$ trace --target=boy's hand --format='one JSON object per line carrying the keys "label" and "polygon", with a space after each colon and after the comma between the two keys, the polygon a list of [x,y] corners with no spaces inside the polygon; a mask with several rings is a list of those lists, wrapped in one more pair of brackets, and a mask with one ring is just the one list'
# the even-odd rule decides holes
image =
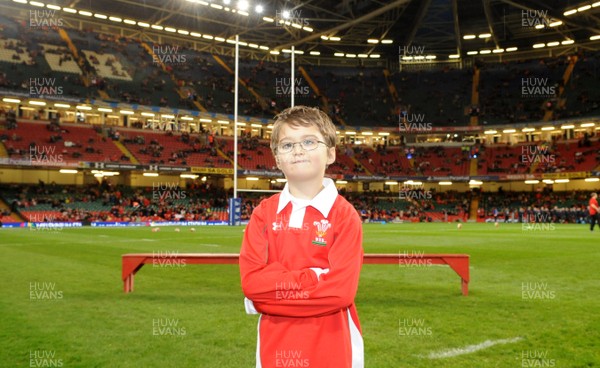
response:
{"label": "boy's hand", "polygon": [[245,309],[247,314],[251,315],[252,314],[258,314],[258,311],[255,309],[254,304],[251,300],[246,297],[245,296],[244,303]]}
{"label": "boy's hand", "polygon": [[328,267],[327,269],[318,268],[314,267],[316,268],[310,268],[316,275],[318,280],[320,279],[320,275],[323,274],[327,274],[329,271]]}

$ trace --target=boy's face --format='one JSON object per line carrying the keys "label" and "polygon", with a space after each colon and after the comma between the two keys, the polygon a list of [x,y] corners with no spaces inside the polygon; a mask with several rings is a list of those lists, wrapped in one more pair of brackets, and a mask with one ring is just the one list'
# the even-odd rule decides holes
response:
{"label": "boy's face", "polygon": [[288,181],[304,181],[323,176],[327,165],[332,164],[335,160],[335,147],[328,147],[323,143],[318,143],[313,150],[306,150],[302,148],[300,142],[307,140],[325,142],[323,136],[315,126],[305,127],[300,126],[296,127],[286,125],[281,128],[278,146],[286,143],[290,143],[294,144],[291,151],[287,153],[281,153],[278,148],[276,157],[277,166],[284,174]]}

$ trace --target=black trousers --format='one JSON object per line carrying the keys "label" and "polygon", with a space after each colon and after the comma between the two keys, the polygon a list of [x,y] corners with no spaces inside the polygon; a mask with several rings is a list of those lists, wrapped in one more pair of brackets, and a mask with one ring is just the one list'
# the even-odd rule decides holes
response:
{"label": "black trousers", "polygon": [[590,214],[590,230],[593,231],[595,224],[598,223],[598,227],[600,228],[600,221],[599,214],[597,213],[593,215]]}

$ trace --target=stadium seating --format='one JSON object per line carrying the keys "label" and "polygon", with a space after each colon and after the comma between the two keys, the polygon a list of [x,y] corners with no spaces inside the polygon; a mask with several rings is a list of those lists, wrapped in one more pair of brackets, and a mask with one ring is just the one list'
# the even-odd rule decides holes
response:
{"label": "stadium seating", "polygon": [[[598,154],[600,147],[600,139],[588,140],[589,143],[585,143],[585,140],[572,140],[557,143],[555,152],[557,157],[558,162],[555,163],[561,171],[591,171],[595,169],[600,162]],[[553,165],[549,165],[549,170],[545,172],[553,172]]]}
{"label": "stadium seating", "polygon": [[85,50],[81,50],[94,67],[98,75],[103,78],[115,79],[127,81],[132,81],[131,77],[114,55],[110,54],[99,54],[93,51]]}
{"label": "stadium seating", "polygon": [[[278,170],[276,167],[276,163],[267,140],[262,140],[246,138],[243,137],[238,140],[238,148],[239,152],[238,159],[238,165],[240,165],[242,169],[251,170]],[[234,144],[233,139],[227,138],[221,138],[224,145],[223,149],[231,160],[233,160],[234,148]]]}
{"label": "stadium seating", "polygon": [[46,61],[54,73],[55,72],[60,72],[78,74],[83,74],[77,63],[70,54],[70,51],[65,47],[47,44],[40,44],[40,45],[44,51],[44,56]]}
{"label": "stadium seating", "polygon": [[[100,89],[115,101],[175,108],[197,109],[196,101],[213,113],[233,114],[233,58],[177,46],[169,51],[164,44],[147,44],[140,40],[86,30],[66,28],[67,34],[84,60],[77,60],[56,29],[27,26],[24,22],[0,15],[0,87],[31,95],[32,80],[50,77],[65,97],[96,98]],[[303,65],[296,72],[297,82],[308,91],[296,95],[296,103],[322,107],[340,125],[363,127],[397,126],[399,112],[423,115],[424,122],[436,127],[468,124],[473,70],[448,67],[413,70],[391,71],[389,81],[395,85],[399,96],[391,96],[381,68]],[[476,63],[481,71],[478,88],[480,101],[479,123],[483,125],[538,121],[544,117],[546,96],[538,95],[524,96],[521,88],[525,80],[536,78],[548,86],[559,86],[569,59],[568,55],[559,57],[499,63]],[[326,171],[331,175],[422,176],[467,176],[471,174],[469,153],[458,147],[415,147],[399,146],[371,147],[367,145],[348,144],[337,146],[337,160]],[[544,173],[595,170],[600,163],[600,143],[596,136],[582,137],[576,132],[577,139],[560,139],[550,142],[521,142],[514,144],[479,144],[477,175]],[[129,160],[113,141],[91,126],[64,123],[55,131],[48,122],[19,122],[16,130],[8,132],[3,143],[11,158],[31,159],[30,146],[42,147],[62,162],[116,162]],[[233,168],[233,137],[218,136],[214,145],[209,144],[205,132],[188,134],[169,129],[165,131],[119,127],[120,142],[141,164]],[[278,89],[278,85],[289,86],[290,64],[265,60],[242,59],[239,64],[241,81],[239,104],[242,115],[270,118],[289,102],[289,94]],[[580,51],[571,76],[561,100],[554,107],[554,118],[587,116],[599,113],[600,97],[597,69],[600,64],[600,52]],[[467,211],[461,198],[444,203],[434,199],[423,201],[398,201],[387,199],[368,202],[372,219],[447,219],[460,219]],[[277,170],[267,141],[252,136],[250,130],[239,138],[239,168],[247,170]],[[64,204],[64,208],[98,216],[119,216],[111,214],[112,206],[98,201],[87,201],[75,204]],[[180,63],[159,63],[155,57],[164,52],[174,52],[185,57]],[[53,210],[52,205],[40,204],[24,211],[37,218]],[[529,163],[526,154],[543,148],[548,153],[535,156],[549,159]],[[212,217],[222,218],[221,206],[214,206]],[[196,208],[186,202],[176,202],[172,205],[188,209]],[[480,205],[489,210],[490,204],[484,201]],[[88,75],[92,88],[86,88]]]}
{"label": "stadium seating", "polygon": [[338,152],[338,160],[341,160],[342,164],[352,169],[354,173],[365,172],[356,169],[356,165],[350,157],[357,161],[366,171],[379,176],[446,176],[450,175],[457,176],[468,175],[468,157],[458,148],[444,147],[418,148],[412,151],[413,158],[409,159],[403,148],[397,147],[389,147],[376,149],[366,146],[346,146],[343,152]]}
{"label": "stadium seating", "polygon": [[[218,56],[225,66],[220,65],[215,56],[207,52],[174,45],[148,44],[148,48],[164,52],[164,47],[176,47],[174,52],[183,57],[179,63],[165,63],[165,71],[143,45],[141,41],[92,31],[66,28],[69,37],[86,60],[84,68],[98,75],[90,80],[93,87],[104,90],[112,99],[146,105],[195,108],[191,101],[195,100],[212,112],[233,114],[233,58],[226,56]],[[471,106],[472,70],[447,67],[439,69],[391,71],[389,79],[398,92],[397,101],[390,93],[381,68],[341,67],[306,65],[304,69],[325,98],[325,103],[297,69],[296,78],[307,93],[296,94],[296,103],[324,108],[338,122],[353,126],[396,126],[401,111],[424,116],[426,122],[433,126],[466,125],[469,120],[467,109]],[[82,73],[74,58],[69,60],[65,42],[54,28],[28,27],[22,22],[2,15],[0,19],[4,27],[0,32],[0,71],[8,76],[7,86],[15,90],[24,89],[23,82],[32,77],[50,76],[63,81],[64,96],[97,97],[93,89],[86,89],[76,76]],[[481,70],[479,88],[480,124],[505,124],[542,120],[545,111],[543,104],[549,97],[538,94],[522,95],[523,81],[536,78],[551,87],[559,85],[567,65],[567,56],[500,63],[477,63]],[[245,86],[240,88],[239,104],[241,115],[271,118],[277,111],[289,104],[289,93],[278,93],[277,83],[289,83],[290,72],[289,63],[241,59],[240,64],[240,79],[256,92],[254,96]],[[581,51],[563,96],[565,104],[554,108],[555,118],[596,115],[600,108],[600,95],[596,86],[599,78],[595,71],[600,61],[600,52]],[[11,64],[25,64],[17,73],[12,72]]]}
{"label": "stadium seating", "polygon": [[387,88],[382,69],[378,68],[338,68],[323,66],[311,66],[306,68],[307,72],[321,92],[329,100],[329,114],[338,115],[350,126],[387,126],[394,109],[394,105]]}
{"label": "stadium seating", "polygon": [[26,46],[17,39],[8,39],[0,41],[0,61],[11,63],[19,64],[24,63],[29,65],[33,63],[33,59],[29,55],[25,53]]}
{"label": "stadium seating", "polygon": [[[64,53],[66,45],[55,30],[25,26],[18,22],[4,16],[0,16],[4,28],[0,30],[0,54],[6,55],[0,62],[0,73],[3,77],[0,86],[10,90],[14,90],[36,97],[31,88],[31,81],[46,78],[52,86],[61,87],[49,95],[56,97],[88,97],[93,96],[93,92],[85,88],[79,76],[81,72],[78,66],[74,65],[74,61],[69,53]],[[59,60],[63,59],[62,66]],[[11,55],[9,60],[7,53]]]}
{"label": "stadium seating", "polygon": [[584,51],[577,53],[578,60],[575,65],[569,81],[565,87],[564,97],[566,100],[565,106],[557,111],[557,118],[576,118],[584,116],[597,116],[600,112],[600,92],[597,87],[600,82],[600,76],[598,73],[600,66],[600,52],[596,51]]}
{"label": "stadium seating", "polygon": [[[104,184],[83,186],[71,186],[47,185],[41,184],[36,186],[18,185],[2,185],[0,199],[9,204],[17,203],[16,210],[31,222],[82,221],[126,221],[177,220],[183,212],[183,219],[194,220],[215,220],[226,221],[228,217],[226,202],[227,195],[223,190],[213,189],[205,185],[193,184],[182,190],[186,195],[180,198],[162,197],[158,189],[153,187],[139,188],[122,187],[110,188]],[[413,189],[400,195],[396,192],[370,192],[354,193],[342,191],[343,195],[352,203],[365,222],[395,222],[466,221],[471,203],[471,194],[450,191],[442,193]],[[528,221],[583,222],[587,217],[587,202],[590,192],[500,192],[482,194],[479,203],[480,215],[477,221],[484,221],[491,217],[494,209],[499,210],[500,220]],[[243,206],[246,219],[265,194],[244,193]],[[546,216],[540,220],[539,214]]]}
{"label": "stadium seating", "polygon": [[141,46],[140,42],[128,38],[94,33],[90,31],[86,32],[75,30],[69,30],[69,34],[74,44],[86,57],[87,68],[93,71],[98,76],[92,82],[93,86],[103,90],[112,98],[123,102],[157,106],[186,107],[181,105],[176,86],[169,74],[161,69],[159,64],[155,63],[151,55]]}
{"label": "stadium seating", "polygon": [[222,189],[212,189],[203,185],[192,185],[180,191],[186,194],[178,198],[161,196],[161,190],[153,187],[140,188],[122,187],[111,188],[104,182],[98,185],[78,186],[64,186],[41,183],[37,186],[19,185],[1,186],[2,190],[0,197],[5,203],[16,204],[16,209],[26,220],[33,222],[88,221],[157,221],[161,220],[176,221],[181,217],[188,220],[212,220],[225,221],[228,217],[225,193]]}
{"label": "stadium seating", "polygon": [[544,192],[509,192],[501,191],[498,193],[488,193],[482,196],[482,199],[479,204],[480,214],[478,220],[483,221],[487,218],[493,217],[494,210],[498,211],[500,221],[539,222],[574,223],[585,223],[588,216],[587,203],[591,192],[582,191],[560,192],[542,191]]}
{"label": "stadium seating", "polygon": [[[186,99],[181,102],[190,108],[195,108],[192,102],[197,101],[209,111],[226,114],[233,114],[233,103],[234,97],[233,74],[234,66],[233,59],[223,56],[216,57],[209,53],[197,51],[192,49],[179,47],[175,50],[183,61],[180,65],[166,64],[167,69],[171,71],[179,86],[186,95]],[[240,84],[238,103],[240,115],[259,117],[265,116],[272,117],[272,113],[265,113],[259,102],[244,86]],[[169,50],[169,46],[155,44],[152,49],[161,50]],[[245,80],[240,73],[240,80]],[[220,64],[221,60],[225,65]]]}
{"label": "stadium seating", "polygon": [[[16,129],[11,131],[11,141],[4,142],[10,157],[31,160],[33,165],[37,162],[41,164],[46,163],[55,164],[86,161],[93,162],[121,161],[122,152],[109,140],[99,134],[90,126],[83,126],[71,124],[56,126],[46,122],[19,122]],[[48,158],[42,158],[43,153]]]}
{"label": "stadium seating", "polygon": [[[424,123],[429,123],[434,127],[457,125],[467,125],[469,119],[465,115],[465,109],[470,103],[470,99],[472,83],[472,70],[459,70],[451,68],[444,68],[440,70],[405,71],[393,73],[390,78],[398,91],[399,99],[398,103],[400,111],[405,111],[411,114],[416,114],[424,116]],[[393,122],[398,122],[398,111],[395,115]]]}
{"label": "stadium seating", "polygon": [[16,215],[11,213],[12,214],[8,215],[0,214],[0,223],[1,223],[20,222],[21,220]]}
{"label": "stadium seating", "polygon": [[360,162],[352,160],[353,152],[347,152],[347,149],[339,145],[336,149],[336,160],[333,164],[329,166],[327,172],[331,174],[337,174],[341,175],[348,174],[364,174],[363,166]]}
{"label": "stadium seating", "polygon": [[522,142],[515,145],[497,144],[492,144],[481,147],[478,165],[478,174],[483,175],[497,173],[507,173],[512,174],[566,172],[581,171],[592,171],[598,166],[600,159],[596,153],[600,143],[597,138],[582,138],[569,140],[559,140],[549,144],[542,142]]}
{"label": "stadium seating", "polygon": [[510,173],[514,174],[519,173],[526,173],[530,165],[522,160],[522,155],[524,151],[524,145],[510,146],[504,145],[491,145],[485,146],[485,149],[481,150],[478,165],[478,174],[483,175],[495,173]]}
{"label": "stadium seating", "polygon": [[[143,164],[159,164],[177,166],[225,167],[232,167],[231,163],[217,154],[216,147],[213,151],[206,139],[206,134],[192,134],[187,143],[182,140],[182,134],[178,133],[156,131],[124,129],[119,129],[122,142],[129,151]],[[226,139],[218,140],[220,144],[226,145]]]}
{"label": "stadium seating", "polygon": [[410,162],[406,157],[406,155],[401,148],[395,147],[390,147],[380,150],[374,150],[373,152],[369,152],[368,156],[372,157],[373,165],[376,167],[373,172],[380,175],[398,176],[411,175],[414,171]]}
{"label": "stadium seating", "polygon": [[531,94],[525,87],[525,93],[522,87],[535,86],[548,87],[548,91],[554,90],[561,80],[566,67],[565,58],[530,60],[522,62],[486,64],[482,67],[480,89],[480,99],[483,113],[480,118],[488,124],[498,124],[531,121],[541,121],[544,115],[543,105],[546,100],[550,98],[551,94],[542,93],[546,90],[533,88]]}

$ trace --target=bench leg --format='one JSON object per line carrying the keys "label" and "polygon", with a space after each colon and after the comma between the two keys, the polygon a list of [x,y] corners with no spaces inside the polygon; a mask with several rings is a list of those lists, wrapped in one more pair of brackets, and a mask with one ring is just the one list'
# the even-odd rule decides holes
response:
{"label": "bench leg", "polygon": [[461,285],[462,293],[464,296],[468,295],[469,270],[469,258],[462,259],[454,258],[444,258],[444,262],[450,266],[461,278]]}
{"label": "bench leg", "polygon": [[134,291],[134,276],[137,271],[143,266],[145,257],[142,256],[138,257],[128,257],[124,255],[122,258],[122,279],[124,282],[124,292],[127,293]]}
{"label": "bench leg", "polygon": [[124,281],[124,292],[127,293],[132,292],[134,287],[134,274],[130,274]]}

